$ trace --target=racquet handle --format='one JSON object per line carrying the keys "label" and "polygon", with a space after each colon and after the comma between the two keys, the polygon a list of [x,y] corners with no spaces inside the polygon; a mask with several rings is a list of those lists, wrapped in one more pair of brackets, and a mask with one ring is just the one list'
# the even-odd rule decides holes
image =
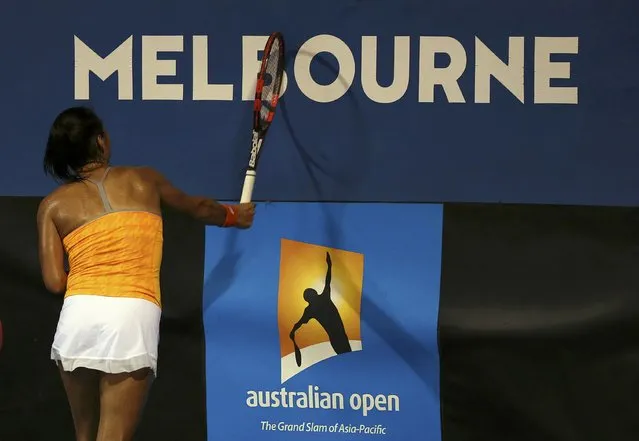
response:
{"label": "racquet handle", "polygon": [[256,177],[256,172],[253,170],[248,170],[246,173],[243,186],[242,193],[240,200],[240,203],[249,203],[252,199],[252,195]]}

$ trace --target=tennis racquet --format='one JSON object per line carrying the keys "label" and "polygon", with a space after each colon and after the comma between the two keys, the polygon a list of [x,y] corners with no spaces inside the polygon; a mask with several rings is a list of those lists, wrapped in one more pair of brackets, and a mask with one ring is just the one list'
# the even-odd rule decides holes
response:
{"label": "tennis racquet", "polygon": [[258,164],[264,139],[274,117],[283,79],[284,67],[284,40],[281,33],[275,32],[269,36],[264,51],[260,69],[257,75],[257,79],[253,113],[253,128],[250,154],[245,176],[240,203],[246,203],[251,202],[257,171]]}

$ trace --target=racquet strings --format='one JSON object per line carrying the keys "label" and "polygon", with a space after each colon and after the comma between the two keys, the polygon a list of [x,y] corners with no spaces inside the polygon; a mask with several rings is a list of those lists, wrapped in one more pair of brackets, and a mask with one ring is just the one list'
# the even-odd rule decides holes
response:
{"label": "racquet strings", "polygon": [[279,39],[275,39],[271,45],[269,53],[263,55],[267,57],[266,62],[264,80],[261,95],[260,120],[263,122],[270,122],[274,108],[272,101],[274,96],[279,93],[282,78],[280,66],[282,61],[281,58],[280,43]]}

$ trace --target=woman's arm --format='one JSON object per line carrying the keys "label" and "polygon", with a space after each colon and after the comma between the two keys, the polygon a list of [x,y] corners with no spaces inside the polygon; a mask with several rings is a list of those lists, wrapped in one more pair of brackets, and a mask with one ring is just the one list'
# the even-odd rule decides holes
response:
{"label": "woman's arm", "polygon": [[190,216],[195,219],[203,222],[208,225],[214,225],[222,227],[227,227],[234,226],[240,228],[249,228],[252,224],[254,213],[254,204],[243,204],[231,206],[222,204],[210,198],[192,196],[188,195],[176,187],[160,173],[150,168],[144,168],[144,174],[155,183],[162,202],[169,206]]}
{"label": "woman's arm", "polygon": [[39,258],[42,276],[46,288],[53,293],[58,294],[62,294],[66,290],[67,278],[67,274],[64,268],[64,251],[62,242],[57,229],[53,221],[52,214],[54,206],[47,197],[39,205],[37,216],[38,236],[39,236],[38,245]]}

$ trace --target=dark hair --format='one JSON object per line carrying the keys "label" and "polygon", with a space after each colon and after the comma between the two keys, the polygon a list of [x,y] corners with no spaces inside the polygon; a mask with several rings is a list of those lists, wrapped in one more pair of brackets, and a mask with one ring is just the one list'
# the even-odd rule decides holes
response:
{"label": "dark hair", "polygon": [[60,113],[53,122],[48,138],[43,163],[45,173],[60,181],[67,182],[77,181],[83,179],[79,172],[81,168],[90,163],[104,161],[104,153],[102,149],[98,144],[97,138],[104,133],[103,123],[93,110],[86,107],[71,107]]}

